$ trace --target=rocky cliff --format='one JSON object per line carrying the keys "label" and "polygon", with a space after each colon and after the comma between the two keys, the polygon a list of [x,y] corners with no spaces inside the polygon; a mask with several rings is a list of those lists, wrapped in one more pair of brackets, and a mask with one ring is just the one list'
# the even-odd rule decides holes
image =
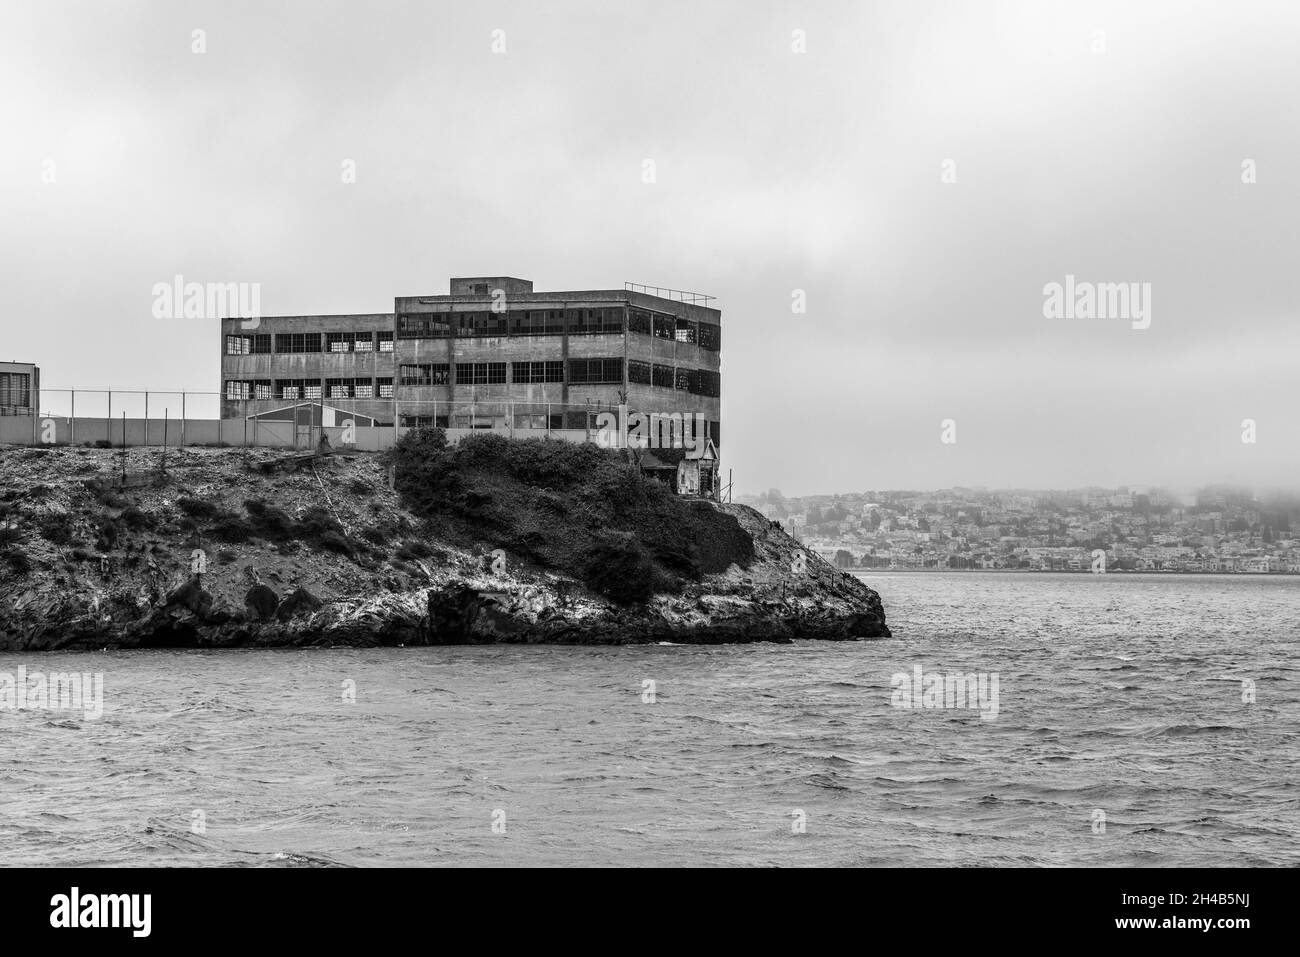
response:
{"label": "rocky cliff", "polygon": [[[879,596],[853,577],[842,575],[748,507],[662,501],[616,470],[621,506],[604,512],[608,488],[590,489],[589,463],[560,485],[523,475],[505,477],[472,448],[455,463],[462,471],[435,502],[420,499],[432,480],[388,456],[340,454],[286,466],[269,450],[195,449],[160,451],[55,448],[0,450],[0,650],[121,647],[358,646],[503,642],[601,644],[653,642],[709,643],[889,637]],[[648,555],[626,566],[627,574],[647,576],[643,591],[608,585],[625,556]],[[663,514],[642,501],[671,507],[685,529],[665,538]]]}

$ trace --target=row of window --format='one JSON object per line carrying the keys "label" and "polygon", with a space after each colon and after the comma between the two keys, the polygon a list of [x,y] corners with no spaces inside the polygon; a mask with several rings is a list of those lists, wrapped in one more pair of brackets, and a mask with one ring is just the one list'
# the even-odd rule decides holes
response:
{"label": "row of window", "polygon": [[[448,414],[418,415],[404,414],[397,419],[401,428],[413,428],[499,429],[509,427],[511,421],[506,415]],[[562,413],[522,413],[513,415],[513,428],[518,429],[595,430],[601,428],[600,413],[589,411],[571,411]],[[708,425],[708,434],[716,446],[720,447],[720,423],[712,420]]]}
{"label": "row of window", "polygon": [[[398,317],[398,338],[436,338],[557,335],[621,334],[624,329],[624,310],[620,307],[591,309],[512,310],[506,313],[474,312],[403,315]],[[720,326],[633,309],[628,315],[626,325],[628,331],[667,340],[693,344],[710,351],[720,351]]]}
{"label": "row of window", "polygon": [[630,359],[628,363],[628,382],[634,384],[641,384],[674,389],[708,397],[720,397],[720,373],[709,370],[699,370],[659,365]]}
{"label": "row of window", "polygon": [[372,379],[342,379],[228,380],[225,385],[225,399],[232,400],[318,400],[323,398],[336,399],[390,399],[394,397],[394,381],[391,376]]}
{"label": "row of window", "polygon": [[329,352],[334,353],[392,353],[394,349],[394,333],[390,331],[372,332],[283,333],[279,334],[235,334],[226,336],[226,355],[284,354]]}
{"label": "row of window", "polygon": [[[352,398],[362,399],[393,398],[394,379],[390,377],[372,378],[230,380],[226,382],[226,398],[233,400]],[[454,381],[456,385],[487,385],[561,383],[565,382],[565,364],[561,361],[524,361],[514,362],[459,363],[455,366]],[[628,383],[663,387],[708,397],[720,396],[720,374],[712,371],[666,366],[632,360],[627,363]],[[572,385],[623,384],[623,360],[619,358],[569,359],[567,381]],[[402,386],[444,386],[453,383],[452,367],[447,363],[401,364],[397,381]]]}
{"label": "row of window", "polygon": [[[720,393],[720,374],[712,371],[670,367],[632,360],[627,364],[628,382],[675,389],[709,397],[718,397]],[[567,380],[571,385],[623,384],[623,360],[619,358],[569,359]],[[564,361],[527,361],[509,363],[510,384],[561,383],[565,382]],[[424,386],[447,385],[452,381],[451,366],[447,363],[405,364],[399,368],[399,381],[402,386]],[[466,363],[456,365],[455,378],[456,385],[507,384],[506,363]]]}

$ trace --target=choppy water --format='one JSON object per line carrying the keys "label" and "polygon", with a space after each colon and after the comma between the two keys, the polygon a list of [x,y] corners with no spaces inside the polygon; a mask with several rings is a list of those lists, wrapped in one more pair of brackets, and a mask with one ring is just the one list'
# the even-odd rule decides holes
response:
{"label": "choppy water", "polygon": [[[866,577],[881,593],[896,639],[882,642],[706,647],[555,648],[521,647],[315,651],[129,652],[76,655],[0,655],[0,670],[103,671],[106,688],[102,719],[64,712],[0,711],[0,842],[7,865],[637,864],[858,865],[1294,865],[1300,862],[1300,795],[1296,787],[1300,682],[1296,661],[1300,579],[890,572]],[[891,675],[932,670],[998,672],[1000,713],[990,721],[971,711],[892,708]],[[1255,681],[1255,703],[1242,703],[1243,678]],[[646,680],[655,681],[655,703],[642,701]],[[495,811],[504,811],[505,834],[492,831]],[[355,682],[356,703],[343,701],[345,681]],[[1105,833],[1093,833],[1098,810],[1105,813]]]}

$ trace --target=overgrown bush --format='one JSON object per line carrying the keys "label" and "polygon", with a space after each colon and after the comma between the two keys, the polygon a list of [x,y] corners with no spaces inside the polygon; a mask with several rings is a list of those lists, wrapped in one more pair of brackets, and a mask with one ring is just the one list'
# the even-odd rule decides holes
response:
{"label": "overgrown bush", "polygon": [[373,545],[384,545],[391,540],[394,535],[391,526],[384,524],[373,526],[363,529],[360,533],[360,537],[367,542]]}
{"label": "overgrown bush", "polygon": [[68,546],[74,541],[70,516],[49,514],[42,516],[36,520],[36,524],[42,536],[53,545],[60,546]]}
{"label": "overgrown bush", "polygon": [[177,505],[184,514],[192,519],[203,521],[215,518],[220,510],[213,502],[187,497],[182,497],[177,501]]}
{"label": "overgrown bush", "polygon": [[135,506],[129,506],[121,513],[120,522],[128,529],[135,532],[155,528],[157,523],[154,517]]}
{"label": "overgrown bush", "polygon": [[256,528],[258,536],[273,541],[295,537],[295,523],[292,517],[280,508],[271,505],[261,499],[247,500],[244,505]]}
{"label": "overgrown bush", "polygon": [[655,589],[656,570],[648,552],[634,536],[628,533],[608,532],[602,534],[592,547],[583,570],[583,580],[594,591],[622,604],[642,603],[651,597]]}
{"label": "overgrown bush", "polygon": [[426,543],[417,539],[405,542],[398,548],[396,555],[399,559],[408,560],[430,558],[433,554],[433,549]]}
{"label": "overgrown bush", "polygon": [[12,576],[21,578],[31,573],[33,566],[31,558],[23,551],[11,548],[4,551],[0,558]]}
{"label": "overgrown bush", "polygon": [[[450,447],[440,429],[407,433],[387,456],[395,471],[395,485],[405,505],[425,522],[428,535],[448,538],[465,546],[503,548],[517,558],[601,584],[599,590],[621,601],[643,601],[648,590],[667,589],[736,564],[746,568],[755,558],[752,538],[733,517],[704,502],[685,500],[626,460],[623,452],[551,439],[512,440],[498,433],[472,434]],[[618,559],[607,579],[592,563],[594,553]],[[619,585],[629,568],[636,572],[633,585]],[[650,563],[650,575],[640,564],[643,560]]]}
{"label": "overgrown bush", "polygon": [[233,512],[219,512],[209,528],[209,533],[219,541],[233,544],[246,542],[258,535],[258,531],[247,519]]}

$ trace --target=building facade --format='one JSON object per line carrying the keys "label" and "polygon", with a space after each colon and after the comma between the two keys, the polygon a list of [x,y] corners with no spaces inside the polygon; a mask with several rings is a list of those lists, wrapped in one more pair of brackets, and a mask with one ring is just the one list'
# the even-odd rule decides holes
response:
{"label": "building facade", "polygon": [[721,315],[706,296],[628,284],[617,290],[537,292],[530,281],[508,277],[452,278],[447,295],[396,297],[392,315],[263,317],[255,328],[245,328],[250,320],[226,319],[222,322],[222,418],[235,418],[262,414],[306,401],[355,412],[400,429],[418,427],[562,431],[597,429],[601,413],[623,406],[638,413],[694,415],[716,447],[721,445],[720,396]]}
{"label": "building facade", "polygon": [[39,398],[40,380],[39,368],[35,364],[12,362],[0,362],[0,416],[30,416],[38,413],[40,402]]}

